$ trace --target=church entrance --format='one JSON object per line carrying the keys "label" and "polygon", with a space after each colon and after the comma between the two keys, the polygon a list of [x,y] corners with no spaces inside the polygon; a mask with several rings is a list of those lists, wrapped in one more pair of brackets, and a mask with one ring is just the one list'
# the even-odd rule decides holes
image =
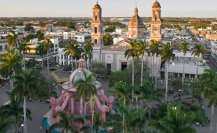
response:
{"label": "church entrance", "polygon": [[121,70],[123,71],[127,69],[127,62],[121,62]]}
{"label": "church entrance", "polygon": [[111,64],[107,64],[107,75],[110,75],[111,73]]}

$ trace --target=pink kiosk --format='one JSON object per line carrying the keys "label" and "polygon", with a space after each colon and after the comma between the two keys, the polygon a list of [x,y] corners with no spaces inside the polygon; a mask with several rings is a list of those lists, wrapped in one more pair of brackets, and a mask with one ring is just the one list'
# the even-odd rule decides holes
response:
{"label": "pink kiosk", "polygon": [[[58,98],[54,98],[54,97],[50,98],[50,111],[45,115],[43,120],[43,124],[45,128],[49,130],[49,127],[55,123],[60,122],[61,118],[57,116],[55,116],[55,112],[59,111],[63,111],[67,113],[69,116],[74,114],[78,116],[90,115],[92,112],[89,104],[84,105],[84,103],[82,99],[76,98],[76,96],[75,96],[77,88],[75,87],[75,83],[80,80],[84,80],[86,74],[87,77],[93,73],[85,68],[86,63],[84,59],[80,59],[79,61],[79,65],[78,69],[74,70],[71,74],[69,78],[69,81],[63,84],[62,85],[62,89],[63,87],[62,93]],[[93,83],[95,86],[97,90],[97,94],[94,98],[95,102],[94,112],[99,112],[101,115],[101,122],[105,122],[106,120],[106,112],[108,112],[111,114],[115,113],[114,112],[112,108],[113,107],[114,97],[112,96],[107,97],[105,94],[101,83],[95,79],[93,79]],[[63,130],[61,129],[55,129],[55,130],[51,132],[55,133],[59,133]],[[82,128],[81,124],[79,127],[75,124],[71,124],[77,129]],[[104,104],[108,102],[108,106]]]}

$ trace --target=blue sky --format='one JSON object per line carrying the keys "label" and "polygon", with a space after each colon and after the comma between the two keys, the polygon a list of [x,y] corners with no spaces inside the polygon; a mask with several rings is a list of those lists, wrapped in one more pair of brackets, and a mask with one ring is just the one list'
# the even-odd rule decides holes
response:
{"label": "blue sky", "polygon": [[[93,5],[96,3],[96,0],[1,0],[0,5],[0,16],[3,17],[30,17],[28,16],[38,17],[42,16],[47,17],[88,17],[92,15],[91,13]],[[161,3],[162,9],[162,16],[171,17],[213,17],[217,18],[217,0],[157,0]],[[139,9],[139,14],[143,17],[147,17],[151,16],[151,6],[154,0],[99,0],[99,4],[103,7],[103,16],[110,17],[120,17],[118,16],[128,17],[133,15],[133,11],[136,2]]]}

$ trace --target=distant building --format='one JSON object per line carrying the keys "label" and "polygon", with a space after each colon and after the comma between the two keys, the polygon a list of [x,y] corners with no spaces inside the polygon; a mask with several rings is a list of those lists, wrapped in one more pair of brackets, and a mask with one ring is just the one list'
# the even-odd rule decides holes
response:
{"label": "distant building", "polygon": [[0,57],[1,55],[6,53],[6,49],[8,48],[8,43],[7,45],[6,39],[0,39]]}
{"label": "distant building", "polygon": [[217,61],[217,42],[211,41],[211,55],[214,60]]}
{"label": "distant building", "polygon": [[74,59],[70,56],[65,54],[64,49],[65,48],[59,48],[58,51],[58,56],[57,61],[59,65],[66,65],[75,64],[74,61]]}
{"label": "distant building", "polygon": [[183,73],[183,62],[184,64],[184,71],[186,79],[190,79],[195,78],[197,74],[200,75],[204,72],[205,69],[209,69],[209,67],[203,59],[202,57],[195,59],[194,55],[191,54],[191,52],[187,52],[184,56],[183,52],[177,51],[172,52],[175,54],[175,59],[171,62],[169,63],[168,70],[170,76],[174,78],[181,78]]}
{"label": "distant building", "polygon": [[214,33],[210,34],[206,34],[206,39],[208,40],[217,41],[217,33]]}
{"label": "distant building", "polygon": [[91,40],[91,35],[87,33],[83,33],[85,34],[79,34],[75,35],[75,40],[80,43],[84,43],[88,40]]}
{"label": "distant building", "polygon": [[71,33],[69,32],[63,32],[63,40],[66,40],[71,39]]}

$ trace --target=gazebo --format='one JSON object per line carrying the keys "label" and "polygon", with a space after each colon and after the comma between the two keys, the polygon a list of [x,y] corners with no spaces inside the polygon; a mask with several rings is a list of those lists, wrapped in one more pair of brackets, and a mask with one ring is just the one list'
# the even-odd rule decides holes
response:
{"label": "gazebo", "polygon": [[[69,77],[68,81],[62,84],[62,89],[63,89],[61,94],[58,98],[54,98],[54,97],[50,98],[50,110],[46,114],[44,117],[43,121],[44,127],[48,130],[53,124],[58,123],[61,119],[54,114],[59,111],[63,111],[67,113],[68,116],[72,115],[76,115],[82,117],[86,115],[90,115],[92,113],[90,105],[86,104],[85,106],[82,100],[77,98],[76,96],[76,92],[78,88],[76,88],[75,83],[80,80],[85,80],[85,76],[86,77],[92,74],[93,73],[85,68],[86,63],[84,59],[80,59],[79,62],[78,69],[74,70]],[[114,97],[112,96],[107,97],[104,92],[103,87],[102,89],[102,84],[93,77],[92,85],[93,84],[94,84],[97,90],[97,95],[94,96],[95,102],[96,103],[94,109],[95,112],[99,112],[101,115],[101,121],[104,122],[106,121],[106,112],[110,112],[110,114],[114,114],[112,107],[114,99]],[[55,133],[59,133],[63,130],[61,129],[56,129],[52,131]],[[72,124],[75,128],[76,128],[76,126]]]}

